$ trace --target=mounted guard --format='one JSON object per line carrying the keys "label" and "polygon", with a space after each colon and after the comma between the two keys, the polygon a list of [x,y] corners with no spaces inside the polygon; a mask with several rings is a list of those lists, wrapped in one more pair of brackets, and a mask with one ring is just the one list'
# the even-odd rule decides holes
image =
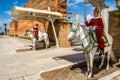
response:
{"label": "mounted guard", "polygon": [[34,37],[38,40],[38,37],[39,27],[37,23],[35,27],[33,26],[34,33]]}
{"label": "mounted guard", "polygon": [[87,27],[91,26],[95,28],[95,32],[97,37],[96,36],[98,43],[98,49],[100,49],[103,54],[104,52],[104,48],[105,46],[103,38],[102,39],[104,29],[104,25],[101,17],[99,17],[99,10],[96,8],[95,7],[94,14],[94,18],[91,19],[90,22],[86,22],[88,21],[85,19],[85,23]]}
{"label": "mounted guard", "polygon": [[[97,49],[97,47],[101,48],[102,52],[104,52],[103,56],[101,56],[102,58],[101,62],[99,66],[100,69],[102,67],[104,63],[105,57],[107,54],[107,64],[106,69],[109,69],[109,64],[110,56],[114,62],[115,60],[116,62],[116,59],[112,50],[112,46],[113,42],[112,36],[107,33],[106,36],[107,36],[107,40],[109,40],[106,42],[110,42],[109,43],[107,47],[104,43],[103,37],[102,39],[103,35],[102,37],[103,34],[104,28],[105,27],[107,26],[105,25],[103,20],[101,19],[103,18],[98,17],[98,12],[101,13],[101,11],[96,10],[98,9],[98,7],[100,7],[99,10],[103,9],[105,5],[104,4],[104,0],[96,0],[98,1],[93,0],[89,0],[89,2],[93,4],[96,7],[97,5],[97,9],[95,7],[94,16],[95,14],[95,18],[91,19],[92,20],[88,23],[86,19],[85,12],[86,8],[84,11],[85,21],[87,22],[85,22],[87,26],[91,26],[89,25],[93,26],[92,29],[94,26],[95,30],[89,29],[91,30],[89,30],[84,27],[79,26],[81,25],[77,26],[79,25],[72,26],[70,32],[68,36],[68,41],[72,41],[77,38],[79,42],[80,41],[81,41],[84,52],[85,57],[87,62],[87,70],[86,74],[88,77],[88,79],[92,77],[93,73],[93,69],[94,55],[96,54]],[[98,41],[96,40],[99,39],[99,44],[95,46],[94,44]],[[99,52],[97,52],[97,53],[101,53]]]}
{"label": "mounted guard", "polygon": [[[92,26],[92,28],[94,28],[96,36],[94,38],[96,37],[97,38],[97,42],[95,43],[98,43],[98,47],[97,51],[101,50],[99,51],[101,52],[100,55],[104,54],[104,47],[107,46],[111,46],[109,44],[110,42],[108,40],[108,34],[109,36],[108,31],[108,7],[109,6],[105,5],[104,0],[99,0],[96,2],[93,0],[85,0],[85,6],[84,15],[85,19],[84,17],[85,21],[85,25],[88,27]],[[93,12],[94,14],[94,18],[91,19],[90,22],[87,22],[86,17],[86,13],[85,15],[86,9],[86,2],[87,4],[91,3],[95,8]],[[107,13],[104,13],[105,12]]]}

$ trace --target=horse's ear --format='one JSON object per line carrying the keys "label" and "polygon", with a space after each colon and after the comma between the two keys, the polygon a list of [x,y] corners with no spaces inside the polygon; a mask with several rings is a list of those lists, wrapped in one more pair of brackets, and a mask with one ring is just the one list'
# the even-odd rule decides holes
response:
{"label": "horse's ear", "polygon": [[75,28],[79,27],[78,26],[74,24],[73,27]]}

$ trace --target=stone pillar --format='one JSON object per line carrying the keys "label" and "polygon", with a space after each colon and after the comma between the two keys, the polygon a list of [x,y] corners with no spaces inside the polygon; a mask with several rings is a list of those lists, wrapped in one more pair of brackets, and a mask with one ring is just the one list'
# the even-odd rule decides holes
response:
{"label": "stone pillar", "polygon": [[76,24],[78,27],[79,23],[79,15],[80,14],[76,13]]}
{"label": "stone pillar", "polygon": [[120,8],[120,0],[116,0],[116,6],[119,10]]}
{"label": "stone pillar", "polygon": [[108,8],[104,8],[102,11],[102,14],[101,14],[104,24],[104,28],[105,26],[104,31],[108,33],[108,23],[109,23],[108,21],[109,17]]}
{"label": "stone pillar", "polygon": [[17,31],[18,33],[18,21],[16,19],[14,22],[15,34],[14,36],[17,37],[18,36]]}
{"label": "stone pillar", "polygon": [[8,34],[7,33],[7,25],[8,24],[4,23],[4,35]]}

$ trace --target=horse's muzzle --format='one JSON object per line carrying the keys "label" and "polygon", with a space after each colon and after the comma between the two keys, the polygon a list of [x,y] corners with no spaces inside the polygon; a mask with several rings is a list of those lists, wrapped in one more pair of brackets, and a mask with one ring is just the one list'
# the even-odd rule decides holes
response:
{"label": "horse's muzzle", "polygon": [[24,34],[25,37],[27,34]]}
{"label": "horse's muzzle", "polygon": [[68,41],[71,42],[72,40],[72,38],[69,38]]}

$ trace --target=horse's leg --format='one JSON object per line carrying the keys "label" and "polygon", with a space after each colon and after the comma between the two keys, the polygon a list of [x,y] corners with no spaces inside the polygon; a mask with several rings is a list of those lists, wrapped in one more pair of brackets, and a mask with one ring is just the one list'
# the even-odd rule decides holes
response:
{"label": "horse's leg", "polygon": [[49,40],[47,36],[43,38],[45,39],[44,40],[46,45],[46,50],[49,46]]}
{"label": "horse's leg", "polygon": [[33,48],[31,49],[35,50],[35,49],[36,45],[35,47],[36,43],[36,39],[34,37],[33,39]]}
{"label": "horse's leg", "polygon": [[47,49],[47,41],[48,40],[44,39],[46,47],[45,49]]}
{"label": "horse's leg", "polygon": [[48,37],[46,41],[47,47],[49,47],[49,41]]}
{"label": "horse's leg", "polygon": [[94,56],[96,52],[97,48],[93,48],[89,54],[90,60],[90,72],[88,76],[88,79],[92,77],[93,73],[93,66]]}
{"label": "horse's leg", "polygon": [[88,75],[90,71],[90,65],[89,61],[90,63],[90,59],[88,55],[88,54],[85,53],[84,55],[86,59],[87,65],[87,70],[86,75]]}
{"label": "horse's leg", "polygon": [[88,76],[88,78],[91,78],[92,77],[93,65],[94,53],[93,55],[90,51],[89,55],[90,57],[90,72]]}
{"label": "horse's leg", "polygon": [[45,49],[47,49],[47,41],[44,37],[45,45]]}
{"label": "horse's leg", "polygon": [[109,63],[111,50],[111,45],[108,50],[107,57],[107,66],[106,68],[108,71],[109,67]]}
{"label": "horse's leg", "polygon": [[102,55],[102,60],[100,66],[99,64],[99,69],[101,69],[103,65],[105,57],[105,55]]}
{"label": "horse's leg", "polygon": [[[102,56],[102,60],[100,65],[99,66],[100,70],[101,69],[104,63],[105,55],[105,50]],[[105,49],[106,49],[106,48],[105,47]],[[100,50],[100,52],[101,52],[101,51]]]}

